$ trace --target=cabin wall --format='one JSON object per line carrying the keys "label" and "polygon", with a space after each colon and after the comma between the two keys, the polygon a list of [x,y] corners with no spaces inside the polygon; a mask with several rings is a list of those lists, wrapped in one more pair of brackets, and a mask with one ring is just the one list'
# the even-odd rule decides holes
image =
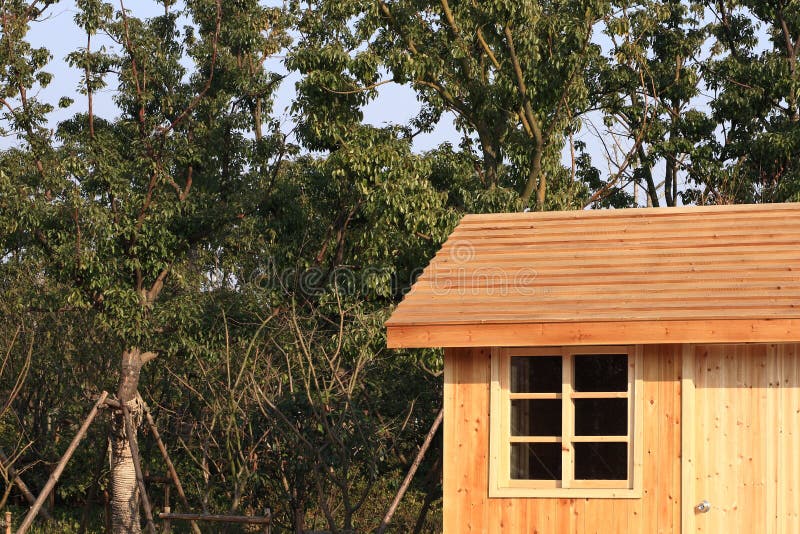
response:
{"label": "cabin wall", "polygon": [[[780,438],[768,448],[768,454],[773,454],[776,493],[767,495],[769,499],[775,498],[775,514],[777,521],[775,532],[779,534],[795,534],[800,532],[800,344],[777,345],[773,358],[767,360],[767,377],[772,380],[768,385],[768,393],[767,404],[770,408],[771,413],[767,418],[768,433],[773,432]],[[768,473],[767,483],[772,480],[772,473]]]}
{"label": "cabin wall", "polygon": [[[682,429],[684,458],[683,485],[683,532],[749,534],[755,532],[767,534],[796,534],[800,532],[800,394],[800,344],[755,344],[751,345],[700,345],[687,348],[683,369],[684,385],[683,393],[687,416]],[[694,506],[704,500],[711,504],[710,513],[694,514]]]}
{"label": "cabin wall", "polygon": [[477,533],[602,534],[632,532],[661,533],[680,532],[681,468],[681,345],[650,345],[645,347],[643,359],[644,405],[644,486],[642,499],[574,499],[488,498],[488,479],[490,348],[453,348],[445,351],[444,395],[444,532],[448,534]]}

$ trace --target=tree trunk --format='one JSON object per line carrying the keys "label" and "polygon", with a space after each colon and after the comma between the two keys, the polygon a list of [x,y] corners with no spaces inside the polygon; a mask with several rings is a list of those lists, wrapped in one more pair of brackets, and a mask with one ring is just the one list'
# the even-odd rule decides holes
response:
{"label": "tree trunk", "polygon": [[305,509],[304,502],[300,501],[294,506],[293,506],[292,510],[294,521],[294,526],[295,534],[302,534],[306,531],[305,520]]}
{"label": "tree trunk", "polygon": [[544,153],[544,146],[540,136],[536,136],[534,143],[532,161],[529,169],[525,186],[520,196],[526,208],[530,206],[530,199],[535,189],[536,192],[536,203],[535,207],[537,211],[544,211],[544,207],[546,195],[547,178],[542,170],[542,164]]}
{"label": "tree trunk", "polygon": [[[115,413],[112,419],[111,438],[111,464],[112,498],[111,505],[112,525],[114,534],[141,534],[140,516],[139,512],[140,498],[130,444],[125,430],[125,426],[121,411]],[[138,428],[142,417],[143,408],[137,398],[138,383],[141,369],[144,364],[156,356],[152,353],[141,353],[136,347],[122,353],[122,369],[118,393],[118,400],[127,406],[132,418],[134,431]],[[137,439],[134,434],[133,440]]]}
{"label": "tree trunk", "polygon": [[498,177],[498,170],[501,163],[501,158],[494,140],[488,128],[483,123],[477,123],[475,126],[478,136],[483,158],[481,179],[485,188],[493,187],[497,185]]}
{"label": "tree trunk", "polygon": [[647,195],[649,200],[648,207],[659,207],[659,201],[658,192],[646,154],[643,147],[640,144],[637,151],[638,153],[641,167],[646,179]]}
{"label": "tree trunk", "polygon": [[[112,431],[111,444],[112,457],[111,464],[112,498],[111,504],[113,533],[118,534],[137,534],[141,533],[139,510],[140,498],[131,451],[121,414],[115,414]],[[128,404],[135,425],[138,425],[135,402]]]}

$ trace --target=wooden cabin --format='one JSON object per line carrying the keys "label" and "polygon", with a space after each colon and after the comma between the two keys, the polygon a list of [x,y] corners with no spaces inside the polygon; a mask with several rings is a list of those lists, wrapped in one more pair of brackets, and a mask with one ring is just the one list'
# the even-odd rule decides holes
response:
{"label": "wooden cabin", "polygon": [[466,215],[387,322],[389,347],[444,347],[444,529],[446,533],[619,533],[800,534],[800,204],[783,204],[480,215]]}

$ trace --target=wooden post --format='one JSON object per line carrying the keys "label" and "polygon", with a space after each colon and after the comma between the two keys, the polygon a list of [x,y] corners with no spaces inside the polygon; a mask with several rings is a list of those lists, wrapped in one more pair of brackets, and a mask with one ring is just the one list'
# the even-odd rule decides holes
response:
{"label": "wooden post", "polygon": [[5,534],[12,534],[11,523],[12,519],[12,515],[10,511],[6,511],[5,514]]}
{"label": "wooden post", "polygon": [[[168,516],[163,521],[163,525],[162,534],[170,534],[171,530],[171,522]],[[165,505],[164,508],[164,514],[170,514],[171,512],[170,506]]]}
{"label": "wooden post", "polygon": [[439,412],[428,433],[418,453],[403,482],[380,525],[375,534],[383,534],[387,527],[401,500],[408,488],[412,479],[415,474],[441,423],[443,418],[443,407]]}
{"label": "wooden post", "polygon": [[46,484],[28,513],[17,531],[17,534],[25,534],[30,527],[45,500],[53,489],[58,479],[62,473],[66,465],[78,446],[108,395],[107,391],[103,391],[64,454],[55,469],[51,474]]}
{"label": "wooden post", "polygon": [[271,523],[271,516],[249,516],[227,515],[222,515],[198,513],[168,513],[163,512],[158,515],[162,519],[167,519],[179,521],[185,521],[194,520],[208,522],[266,525]]}
{"label": "wooden post", "polygon": [[269,523],[268,523],[264,526],[264,530],[263,534],[271,534],[271,522],[272,524],[271,517],[271,511],[270,507],[265,509],[265,513],[264,515],[270,519]]}
{"label": "wooden post", "polygon": [[[16,469],[12,466],[10,461],[1,448],[0,451],[0,462],[5,468],[8,474],[9,479],[16,485],[28,503],[32,506],[35,502],[36,499],[22,479]],[[47,519],[50,520],[51,516],[47,510],[43,508],[40,513]]]}
{"label": "wooden post", "polygon": [[134,431],[135,431],[127,405],[124,402],[120,402],[120,408],[122,412],[125,429],[131,450],[132,457],[137,481],[141,497],[147,523],[148,531],[152,534],[156,534],[150,502],[146,492],[143,474],[141,468],[138,446],[135,438]]}
{"label": "wooden post", "polygon": [[[149,427],[155,439],[167,467],[170,476],[175,486],[178,497],[188,513],[190,507],[176,470],[168,454],[168,452],[161,438],[154,420],[151,414],[148,406],[139,395],[139,399],[142,404],[146,419]],[[195,521],[191,521],[190,524],[195,534],[201,534],[199,527]]]}

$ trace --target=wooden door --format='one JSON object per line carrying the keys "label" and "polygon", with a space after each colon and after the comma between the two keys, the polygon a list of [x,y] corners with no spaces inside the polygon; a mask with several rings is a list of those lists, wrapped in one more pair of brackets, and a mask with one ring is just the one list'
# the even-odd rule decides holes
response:
{"label": "wooden door", "polygon": [[[795,345],[703,345],[684,350],[682,448],[684,452],[682,470],[682,520],[684,533],[733,534],[795,534],[800,531],[800,463],[797,458],[800,442],[800,376]],[[708,503],[707,511],[696,507],[703,501]]]}

